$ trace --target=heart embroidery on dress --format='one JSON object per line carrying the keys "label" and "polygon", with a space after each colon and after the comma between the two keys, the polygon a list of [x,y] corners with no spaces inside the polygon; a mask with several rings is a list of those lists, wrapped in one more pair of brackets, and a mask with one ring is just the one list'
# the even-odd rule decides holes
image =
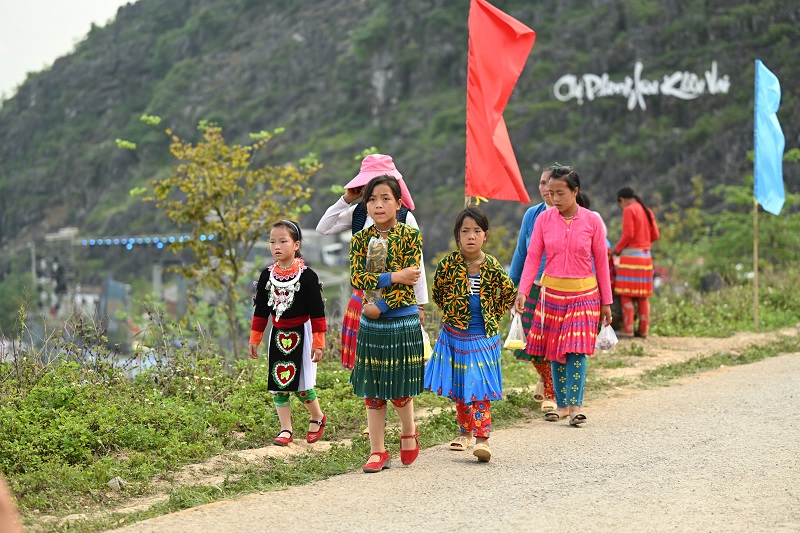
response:
{"label": "heart embroidery on dress", "polygon": [[296,365],[292,362],[277,362],[273,367],[273,376],[276,383],[282,388],[284,388],[292,382],[296,374]]}
{"label": "heart embroidery on dress", "polygon": [[277,344],[278,347],[281,352],[288,355],[291,352],[296,348],[300,341],[300,335],[296,332],[289,332],[279,331],[276,336]]}

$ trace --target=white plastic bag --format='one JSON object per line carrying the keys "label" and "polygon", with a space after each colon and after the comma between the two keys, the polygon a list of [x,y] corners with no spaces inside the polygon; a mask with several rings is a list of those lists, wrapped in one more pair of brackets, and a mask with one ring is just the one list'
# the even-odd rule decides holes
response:
{"label": "white plastic bag", "polygon": [[603,325],[596,339],[595,350],[608,350],[614,347],[619,342],[613,328],[609,325]]}
{"label": "white plastic bag", "polygon": [[428,333],[423,326],[421,332],[422,330],[423,351],[424,361],[427,362],[431,358],[433,351]]}
{"label": "white plastic bag", "polygon": [[521,315],[518,313],[514,313],[513,316],[509,332],[504,344],[504,348],[511,350],[516,350],[525,348],[526,344],[526,340],[521,321]]}

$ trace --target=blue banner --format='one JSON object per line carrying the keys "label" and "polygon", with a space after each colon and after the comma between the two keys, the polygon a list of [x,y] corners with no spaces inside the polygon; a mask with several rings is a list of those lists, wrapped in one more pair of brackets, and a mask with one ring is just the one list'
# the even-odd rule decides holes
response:
{"label": "blue banner", "polygon": [[754,176],[754,192],[756,200],[765,210],[779,216],[785,200],[785,196],[782,172],[782,163],[785,141],[776,113],[780,105],[781,91],[779,79],[759,60],[755,60],[755,67]]}

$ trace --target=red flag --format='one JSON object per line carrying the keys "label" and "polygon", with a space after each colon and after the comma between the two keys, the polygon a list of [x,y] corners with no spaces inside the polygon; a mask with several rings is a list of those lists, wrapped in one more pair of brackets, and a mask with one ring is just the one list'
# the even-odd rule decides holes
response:
{"label": "red flag", "polygon": [[501,200],[516,200],[528,204],[530,198],[525,188],[502,115],[503,111],[534,44],[536,32],[483,0],[471,0],[469,19],[469,47],[467,93],[467,123],[465,195],[470,196],[480,196]]}

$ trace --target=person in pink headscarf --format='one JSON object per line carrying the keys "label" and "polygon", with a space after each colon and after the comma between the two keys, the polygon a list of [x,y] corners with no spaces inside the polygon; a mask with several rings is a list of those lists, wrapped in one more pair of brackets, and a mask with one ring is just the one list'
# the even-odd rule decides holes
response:
{"label": "person in pink headscarf", "polygon": [[[419,225],[411,212],[415,205],[401,173],[397,169],[390,155],[372,154],[363,159],[358,175],[345,185],[345,193],[337,202],[328,208],[315,229],[320,233],[328,235],[350,230],[353,234],[373,224],[363,201],[356,201],[362,198],[364,186],[374,177],[387,175],[397,179],[401,192],[402,207],[398,213],[397,220],[419,229]],[[355,363],[356,343],[358,328],[362,310],[363,291],[354,288],[343,320],[341,342],[341,361],[344,368],[352,369]],[[421,274],[414,288],[419,311],[420,321],[424,323],[424,304],[428,303],[428,290],[423,259],[420,265]]]}

